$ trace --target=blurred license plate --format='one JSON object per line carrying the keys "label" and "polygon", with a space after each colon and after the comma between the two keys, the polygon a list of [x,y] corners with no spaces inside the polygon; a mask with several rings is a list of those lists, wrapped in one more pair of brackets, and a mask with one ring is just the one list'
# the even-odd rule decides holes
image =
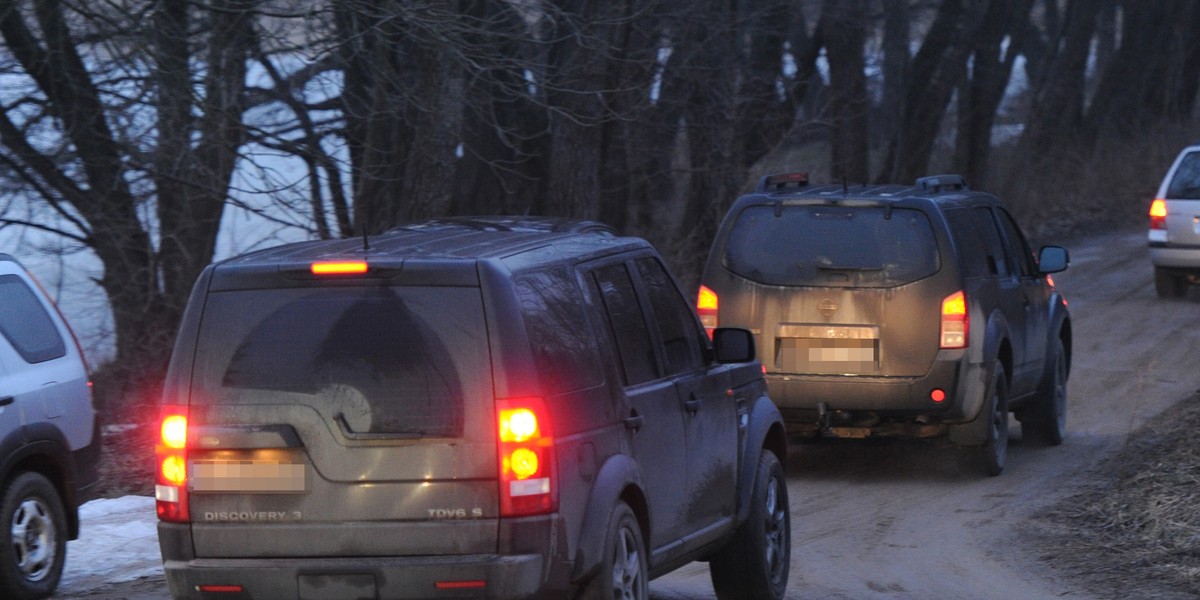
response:
{"label": "blurred license plate", "polygon": [[193,463],[192,482],[192,492],[289,493],[307,492],[305,464],[301,464],[267,460],[200,460]]}
{"label": "blurred license plate", "polygon": [[830,373],[861,374],[872,373],[878,371],[878,330],[874,327],[842,326],[780,325],[776,359],[779,368],[785,371],[801,373]]}

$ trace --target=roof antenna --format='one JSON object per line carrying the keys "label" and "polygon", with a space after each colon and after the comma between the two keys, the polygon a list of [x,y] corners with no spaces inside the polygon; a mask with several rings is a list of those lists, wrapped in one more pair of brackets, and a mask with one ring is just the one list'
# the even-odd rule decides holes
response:
{"label": "roof antenna", "polygon": [[363,253],[369,252],[370,249],[368,239],[368,232],[366,224],[365,219],[362,225]]}
{"label": "roof antenna", "polygon": [[844,174],[843,177],[843,195],[847,195],[848,193],[848,182],[847,178]]}

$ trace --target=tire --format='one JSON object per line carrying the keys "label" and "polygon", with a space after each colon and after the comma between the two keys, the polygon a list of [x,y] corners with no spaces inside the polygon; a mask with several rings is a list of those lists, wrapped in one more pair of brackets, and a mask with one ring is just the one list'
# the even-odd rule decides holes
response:
{"label": "tire", "polygon": [[0,589],[4,598],[12,600],[30,600],[47,597],[54,592],[61,577],[66,555],[66,519],[62,502],[54,486],[39,473],[28,472],[19,475],[12,480],[0,499],[0,522],[7,531],[0,546]]}
{"label": "tire", "polygon": [[990,418],[985,440],[981,445],[962,448],[965,465],[969,469],[981,471],[989,476],[999,476],[1006,466],[1008,446],[1008,387],[1004,365],[998,360],[995,365],[991,383],[980,418]]}
{"label": "tire", "polygon": [[764,450],[760,458],[754,482],[749,515],[730,541],[710,559],[710,572],[716,595],[720,600],[780,600],[785,596],[790,566],[790,514],[786,479],[781,463],[772,452]]}
{"label": "tire", "polygon": [[1182,276],[1174,273],[1167,269],[1159,267],[1155,267],[1155,274],[1154,278],[1156,293],[1160,298],[1169,299],[1173,299],[1183,297],[1187,291],[1187,280]]}
{"label": "tire", "polygon": [[1068,374],[1065,349],[1062,339],[1057,339],[1051,347],[1053,354],[1050,358],[1050,370],[1047,374],[1035,403],[1022,425],[1027,428],[1032,437],[1052,446],[1057,446],[1063,443],[1066,433],[1067,387]]}
{"label": "tire", "polygon": [[588,600],[647,600],[649,575],[647,551],[642,531],[632,510],[625,503],[618,503],[610,514],[600,569],[584,589],[579,597]]}

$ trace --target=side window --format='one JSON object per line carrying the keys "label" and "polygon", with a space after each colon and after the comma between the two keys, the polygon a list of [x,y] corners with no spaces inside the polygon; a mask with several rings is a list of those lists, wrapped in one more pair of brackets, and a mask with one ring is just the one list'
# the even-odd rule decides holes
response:
{"label": "side window", "polygon": [[658,260],[652,257],[647,257],[635,261],[644,281],[655,318],[656,325],[662,339],[664,364],[668,375],[690,370],[701,365],[700,340],[695,318],[665,269]]}
{"label": "side window", "polygon": [[1011,267],[995,221],[989,208],[981,207],[973,210],[978,232],[982,237],[987,253],[987,259],[989,270],[999,277],[1009,277],[1012,273]]}
{"label": "side window", "polygon": [[996,214],[1005,233],[1006,240],[1010,253],[1014,257],[1013,262],[1017,267],[1022,275],[1028,277],[1036,276],[1038,272],[1034,260],[1033,255],[1025,238],[1011,216],[1004,209],[997,209]]}
{"label": "side window", "polygon": [[657,363],[645,318],[635,292],[631,278],[624,263],[602,267],[593,272],[593,278],[603,304],[615,346],[619,354],[625,386],[633,385],[656,379],[658,375]]}
{"label": "side window", "polygon": [[532,347],[532,352],[548,394],[557,394],[593,387],[603,381],[595,343],[588,328],[580,325],[586,323],[582,295],[570,272],[563,268],[517,275],[515,282],[521,309]]}
{"label": "side window", "polygon": [[51,318],[28,285],[17,275],[0,275],[0,332],[27,363],[38,363],[59,358],[66,354],[66,346]]}
{"label": "side window", "polygon": [[972,278],[987,277],[993,273],[989,266],[989,249],[983,236],[979,231],[979,227],[972,211],[968,209],[950,209],[943,212],[947,220],[959,257],[959,261],[965,277]]}

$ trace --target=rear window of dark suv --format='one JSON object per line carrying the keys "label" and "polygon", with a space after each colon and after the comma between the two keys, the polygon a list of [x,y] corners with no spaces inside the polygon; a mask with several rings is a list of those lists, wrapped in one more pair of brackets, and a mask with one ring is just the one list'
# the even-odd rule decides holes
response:
{"label": "rear window of dark suv", "polygon": [[490,373],[479,289],[466,287],[369,287],[278,289],[211,293],[205,306],[192,389],[193,404],[308,404],[335,415],[350,434],[388,434],[417,437],[457,437],[461,435],[465,396],[491,390],[475,390],[481,374]]}
{"label": "rear window of dark suv", "polygon": [[878,288],[904,285],[932,275],[939,269],[939,257],[932,227],[926,215],[919,210],[873,206],[836,206],[823,205],[773,205],[751,206],[742,211],[731,229],[724,259],[725,267],[740,276],[766,285],[855,287]]}

